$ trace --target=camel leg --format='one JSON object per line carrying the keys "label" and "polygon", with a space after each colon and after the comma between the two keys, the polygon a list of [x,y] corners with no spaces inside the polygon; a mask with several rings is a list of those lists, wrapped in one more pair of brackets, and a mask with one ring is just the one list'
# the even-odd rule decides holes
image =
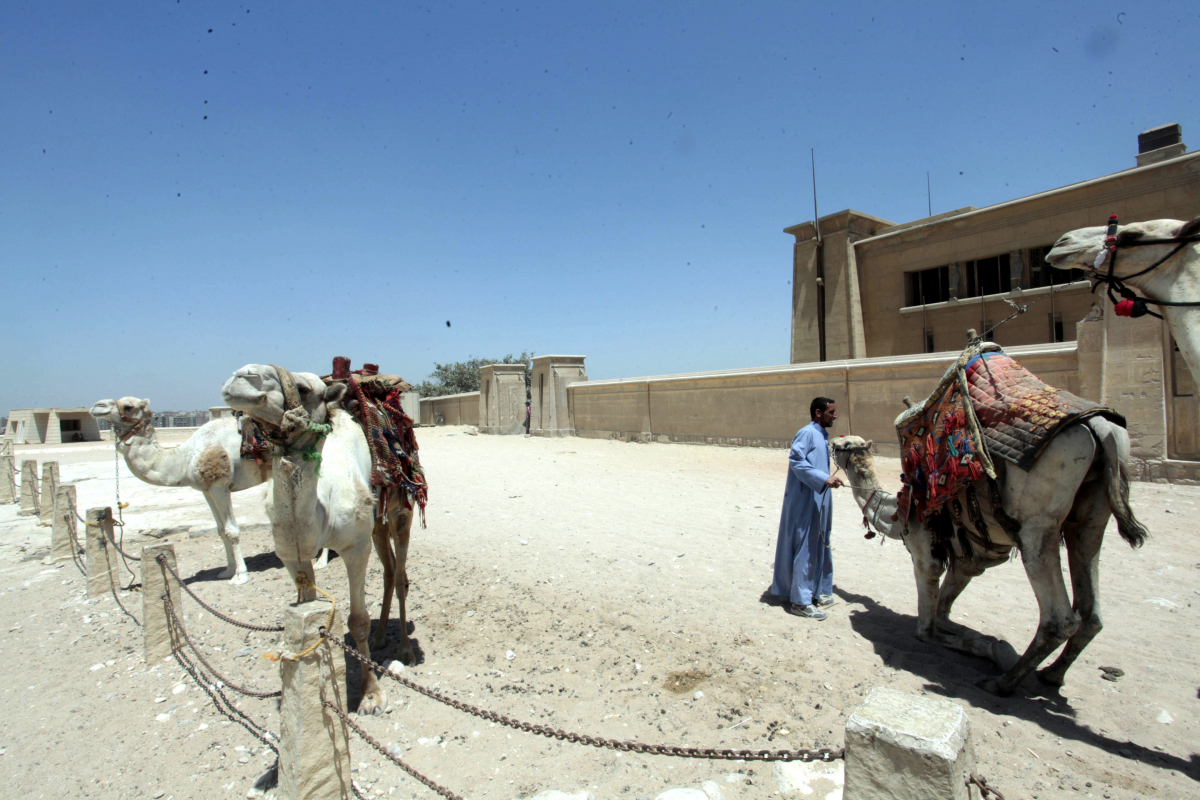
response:
{"label": "camel leg", "polygon": [[940,580],[944,569],[931,555],[931,535],[923,526],[912,526],[904,541],[912,558],[917,588],[918,610],[918,622],[916,636],[919,640],[927,642],[935,640],[935,617]]}
{"label": "camel leg", "polygon": [[398,646],[398,657],[404,664],[414,664],[415,658],[407,629],[406,602],[409,585],[406,568],[407,556],[414,514],[412,510],[404,510],[394,528],[395,562],[395,571],[394,584],[398,605],[401,636]]}
{"label": "camel leg", "polygon": [[1099,596],[1099,557],[1105,529],[1111,515],[1101,482],[1095,480],[1084,487],[1076,504],[1076,512],[1064,526],[1065,537],[1074,598],[1074,608],[1080,619],[1080,628],[1068,641],[1062,652],[1052,665],[1040,671],[1037,675],[1042,682],[1056,686],[1063,686],[1066,672],[1081,652],[1102,629]]}
{"label": "camel leg", "polygon": [[939,592],[935,621],[935,625],[948,622],[953,604],[965,589],[972,579],[982,574],[983,568],[979,567],[975,561],[966,561],[960,558],[947,572]]}
{"label": "camel leg", "polygon": [[[360,654],[369,659],[370,616],[365,599],[365,578],[371,550],[371,546],[364,541],[363,546],[357,547],[352,551],[339,553],[345,564],[349,586],[350,606],[348,625]],[[386,697],[372,668],[362,664],[361,699],[358,710],[361,715],[373,714],[382,715],[386,707]]]}
{"label": "camel leg", "polygon": [[248,574],[240,546],[240,529],[234,517],[229,488],[218,486],[202,492],[216,521],[217,532],[223,542],[227,559],[227,567],[218,576],[223,579],[230,579],[230,583],[236,585],[245,584],[248,580]]}
{"label": "camel leg", "polygon": [[314,563],[314,569],[323,569],[327,566],[329,553],[329,548],[321,548],[318,558]]}
{"label": "camel leg", "polygon": [[998,679],[987,679],[978,684],[984,690],[1000,696],[1009,696],[1023,679],[1060,645],[1076,633],[1080,626],[1079,616],[1072,607],[1063,581],[1059,551],[1059,533],[1061,522],[1043,515],[1026,521],[1021,534],[1023,557],[1026,572],[1039,604],[1040,616],[1038,629],[1032,641],[1014,666]]}
{"label": "camel leg", "polygon": [[[301,572],[306,573],[310,582],[315,584],[315,575],[311,561],[305,561],[287,560],[281,558],[295,586],[298,577]],[[316,599],[317,595],[314,589],[309,588],[302,591],[297,588],[297,602],[308,602]]]}
{"label": "camel leg", "polygon": [[390,520],[377,517],[372,534],[374,546],[381,563],[384,582],[379,621],[370,641],[370,646],[373,651],[383,650],[387,642],[386,629],[389,620],[394,579],[394,559],[392,551],[390,530],[391,526]]}

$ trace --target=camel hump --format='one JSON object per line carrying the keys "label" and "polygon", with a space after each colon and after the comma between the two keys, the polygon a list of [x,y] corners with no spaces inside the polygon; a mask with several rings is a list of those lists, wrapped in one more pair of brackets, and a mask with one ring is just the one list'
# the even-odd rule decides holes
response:
{"label": "camel hump", "polygon": [[232,466],[228,454],[224,448],[218,445],[211,445],[202,452],[197,460],[196,467],[196,474],[203,487],[207,488],[229,479],[232,474]]}

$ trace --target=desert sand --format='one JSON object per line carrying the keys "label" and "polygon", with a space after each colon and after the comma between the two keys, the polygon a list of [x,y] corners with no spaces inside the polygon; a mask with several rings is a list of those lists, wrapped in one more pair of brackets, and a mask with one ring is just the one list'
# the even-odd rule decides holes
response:
{"label": "desert sand", "polygon": [[[1152,533],[1144,549],[1132,551],[1109,526],[1101,562],[1105,627],[1056,692],[1029,678],[1014,698],[995,698],[974,686],[997,669],[989,662],[915,640],[916,602],[910,561],[901,543],[864,540],[861,517],[847,489],[835,495],[834,564],[837,603],[826,622],[798,619],[760,600],[768,586],[787,462],[786,451],[569,439],[476,436],[461,427],[418,430],[431,490],[427,528],[415,525],[409,560],[409,612],[420,663],[403,669],[405,676],[480,706],[529,721],[604,737],[677,745],[752,748],[841,746],[846,717],[876,685],[943,696],[968,708],[978,770],[1010,800],[1023,797],[1200,798],[1200,678],[1195,658],[1200,600],[1197,487],[1136,484],[1134,510]],[[140,630],[109,597],[90,602],[73,563],[46,564],[51,530],[0,506],[0,673],[5,711],[0,728],[0,761],[6,768],[5,797],[174,798],[244,797],[275,760],[270,750],[219,714],[174,661],[144,664]],[[526,798],[547,789],[634,800],[713,781],[725,800],[768,798],[779,790],[771,765],[621,754],[511,731],[449,709],[385,679],[390,711],[360,723],[420,771],[466,798]],[[225,558],[203,497],[193,490],[150,487],[135,478],[119,465],[127,550],[162,538],[174,542],[182,574],[196,593],[243,620],[274,623],[295,594],[273,550],[259,487],[233,496],[252,580],[238,588],[216,578]],[[956,605],[954,620],[1024,649],[1036,626],[1037,607],[1018,558],[974,581]],[[258,656],[280,646],[273,634],[250,634],[221,623],[185,598],[187,624],[213,663],[232,679],[264,690],[278,687],[278,666]],[[111,443],[17,447],[17,459],[59,460],[63,481],[76,483],[80,509],[114,505],[116,473]],[[436,796],[352,736],[355,777],[367,796],[429,799]],[[242,710],[277,732],[275,700],[243,699]],[[336,557],[317,580],[345,604],[345,571]],[[879,475],[895,489],[898,462],[880,458]],[[375,561],[368,591],[377,610],[382,581]],[[126,608],[141,617],[141,594],[121,592]],[[1102,680],[1101,666],[1124,670],[1117,682]]]}

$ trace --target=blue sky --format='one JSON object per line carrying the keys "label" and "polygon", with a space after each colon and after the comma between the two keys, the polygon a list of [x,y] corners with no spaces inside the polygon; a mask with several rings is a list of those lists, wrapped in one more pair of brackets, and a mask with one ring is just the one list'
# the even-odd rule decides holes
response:
{"label": "blue sky", "polygon": [[38,3],[0,5],[0,265],[3,295],[0,409],[76,405],[125,394],[150,397],[156,410],[217,405],[222,381],[245,362],[279,363],[297,371],[327,371],[335,354],[372,362],[417,382],[440,362],[526,351],[585,354],[592,379],[787,363],[790,320],[791,239],[781,229],[812,218],[810,148],[815,148],[821,214],[849,207],[899,222],[926,216],[926,171],[930,172],[933,213],[993,203],[1132,167],[1138,131],[1167,122],[1182,123],[1185,142],[1200,137],[1196,88],[1200,13],[1193,3],[986,4],[634,3],[243,4],[208,2]]}

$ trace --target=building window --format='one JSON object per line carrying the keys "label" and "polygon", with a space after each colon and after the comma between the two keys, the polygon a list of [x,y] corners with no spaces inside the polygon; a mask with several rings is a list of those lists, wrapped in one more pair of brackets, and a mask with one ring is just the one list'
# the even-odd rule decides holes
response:
{"label": "building window", "polygon": [[931,353],[936,352],[934,336],[934,329],[930,328],[926,328],[924,331],[924,344],[926,353]]}
{"label": "building window", "polygon": [[1011,288],[1009,273],[1010,255],[1006,254],[964,263],[967,279],[967,297],[1004,293],[1009,292]]}
{"label": "building window", "polygon": [[949,299],[949,266],[943,266],[919,271],[910,272],[906,273],[906,306],[914,306],[945,301]]}
{"label": "building window", "polygon": [[1065,341],[1065,332],[1062,312],[1054,312],[1050,317],[1050,341],[1057,343]]}
{"label": "building window", "polygon": [[81,420],[75,419],[62,419],[60,422],[60,432],[66,433],[69,432],[77,432],[82,431]]}

